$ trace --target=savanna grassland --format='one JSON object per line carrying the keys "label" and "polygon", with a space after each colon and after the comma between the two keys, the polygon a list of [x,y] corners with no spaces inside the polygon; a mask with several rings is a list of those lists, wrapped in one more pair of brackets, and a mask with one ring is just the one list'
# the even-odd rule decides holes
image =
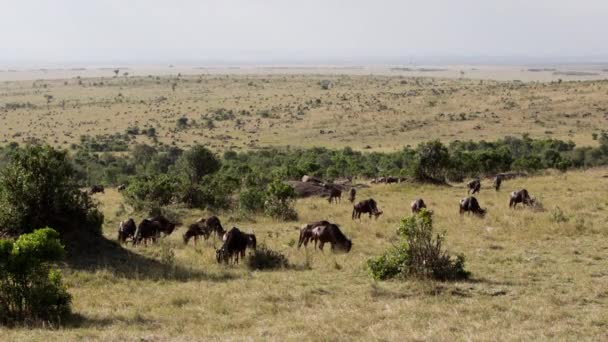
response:
{"label": "savanna grassland", "polygon": [[[267,146],[317,146],[391,151],[423,141],[438,139],[447,142],[457,139],[488,140],[527,133],[534,137],[548,137],[574,141],[578,145],[593,145],[592,133],[597,133],[608,121],[608,82],[600,80],[557,82],[549,83],[372,75],[258,74],[249,75],[215,74],[156,76],[116,76],[108,70],[108,77],[28,81],[7,81],[0,84],[0,142],[20,142],[38,139],[66,149],[73,143],[80,143],[82,135],[93,136],[121,134],[128,144],[158,142],[184,148],[197,143],[206,145],[217,151],[254,149]],[[146,134],[151,127],[154,133]]]}
{"label": "savanna grassland", "polygon": [[[163,262],[163,268],[126,265],[134,261],[94,255],[96,266],[87,269],[65,268],[66,282],[74,298],[74,310],[80,318],[57,330],[37,329],[0,329],[5,340],[181,340],[508,340],[601,340],[605,338],[608,321],[608,273],[606,269],[608,206],[605,190],[608,185],[608,173],[604,168],[585,171],[554,173],[506,181],[501,191],[495,192],[485,180],[478,198],[489,214],[483,219],[458,215],[457,201],[467,193],[463,185],[441,187],[415,184],[379,185],[360,189],[360,198],[375,197],[384,213],[376,222],[365,217],[360,222],[350,220],[351,207],[347,200],[335,206],[320,198],[299,200],[296,206],[302,223],[324,218],[340,224],[346,235],[352,238],[354,245],[350,254],[335,254],[297,248],[298,224],[277,222],[261,216],[242,221],[226,213],[221,216],[226,227],[236,225],[257,235],[258,241],[285,254],[293,266],[283,270],[250,272],[244,265],[228,267],[215,263],[212,240],[186,247],[181,240],[183,227],[157,246],[126,247],[130,252]],[[434,213],[435,228],[446,233],[449,253],[463,253],[466,257],[466,268],[473,273],[470,281],[445,283],[419,280],[374,282],[364,265],[368,258],[379,255],[396,241],[396,231],[401,216],[409,215],[409,201],[422,196]],[[104,194],[95,195],[105,215],[104,236],[115,240],[117,223],[130,211],[117,191],[109,190]],[[508,209],[508,191],[526,187],[542,204],[544,210]],[[206,213],[181,210],[183,222],[189,222]]]}
{"label": "savanna grassland", "polygon": [[[377,220],[351,221],[352,206],[347,200],[331,205],[323,198],[297,199],[295,206],[300,218],[295,222],[281,222],[260,214],[243,215],[227,210],[213,213],[173,204],[170,208],[185,225],[216,213],[226,229],[234,226],[256,234],[258,242],[286,255],[291,267],[270,271],[250,271],[245,265],[221,266],[214,259],[219,240],[200,241],[197,246],[182,244],[183,226],[155,246],[93,247],[83,260],[68,259],[61,269],[73,300],[74,317],[59,328],[0,328],[0,341],[127,340],[440,340],[604,340],[608,329],[608,196],[608,169],[598,168],[565,172],[549,170],[504,182],[502,191],[493,191],[490,179],[483,179],[479,202],[489,212],[485,218],[458,215],[458,201],[467,194],[463,183],[440,186],[406,182],[390,185],[371,185],[369,179],[354,179],[361,186],[357,199],[375,198],[384,214]],[[189,146],[201,144],[216,152],[253,150],[271,146],[350,148],[367,151],[393,151],[428,140],[493,140],[509,135],[564,139],[582,146],[597,146],[592,134],[601,132],[608,122],[608,81],[596,80],[547,83],[370,75],[273,74],[269,75],[204,74],[198,75],[131,76],[109,72],[108,77],[6,82],[0,84],[0,144],[38,140],[70,151],[90,138],[126,143],[126,149],[103,151],[121,155],[137,144]],[[433,212],[435,230],[446,233],[445,246],[452,255],[464,254],[471,280],[454,282],[419,280],[374,281],[366,268],[367,259],[378,256],[398,241],[396,233],[401,217],[410,216],[409,203],[420,196]],[[296,247],[300,224],[323,219],[339,224],[354,245],[347,255]],[[139,222],[146,214],[134,211],[116,189],[108,187],[104,193],[93,195],[104,214],[103,236],[115,242],[119,222],[131,216]],[[540,209],[508,209],[509,192],[525,187],[542,205]]]}

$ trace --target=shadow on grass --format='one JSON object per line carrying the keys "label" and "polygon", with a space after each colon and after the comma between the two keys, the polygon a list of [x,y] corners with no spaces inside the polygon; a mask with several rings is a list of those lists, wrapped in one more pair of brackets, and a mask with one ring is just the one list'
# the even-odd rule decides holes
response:
{"label": "shadow on grass", "polygon": [[66,260],[67,265],[73,269],[94,272],[100,270],[105,270],[111,272],[116,276],[131,279],[168,280],[184,281],[199,280],[222,282],[237,279],[236,275],[230,273],[212,274],[174,264],[166,264],[154,259],[146,257],[124,248],[117,242],[109,240],[101,236],[80,237],[76,240],[71,239],[65,239],[68,253]]}
{"label": "shadow on grass", "polygon": [[135,325],[142,326],[152,324],[156,321],[148,319],[139,314],[129,317],[122,315],[113,316],[112,318],[93,318],[77,313],[73,313],[62,322],[61,328],[65,329],[82,328],[102,328],[121,323],[128,325]]}

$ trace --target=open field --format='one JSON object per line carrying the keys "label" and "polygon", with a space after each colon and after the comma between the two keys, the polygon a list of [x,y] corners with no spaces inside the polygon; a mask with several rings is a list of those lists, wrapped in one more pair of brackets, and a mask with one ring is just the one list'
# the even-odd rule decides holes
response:
{"label": "open field", "polygon": [[[299,200],[296,206],[301,218],[298,223],[279,223],[262,216],[243,222],[231,218],[229,213],[220,215],[226,228],[236,225],[257,235],[258,241],[286,254],[293,265],[292,269],[252,273],[243,266],[227,267],[215,264],[212,240],[197,245],[184,246],[181,241],[183,226],[158,247],[126,247],[131,251],[175,266],[151,269],[122,260],[99,256],[94,270],[65,269],[67,283],[74,298],[74,309],[80,318],[66,327],[58,330],[22,329],[0,330],[3,340],[145,340],[149,341],[226,339],[250,340],[603,340],[608,326],[608,273],[606,269],[608,225],[606,189],[608,185],[608,169],[563,173],[548,173],[541,176],[504,181],[502,191],[496,193],[485,180],[478,200],[489,212],[485,219],[458,216],[457,202],[466,192],[464,186],[441,187],[410,184],[372,186],[359,191],[359,198],[374,197],[385,214],[377,222],[364,217],[361,222],[351,221],[351,204],[329,205],[326,200],[318,198]],[[421,281],[372,282],[365,268],[365,260],[381,253],[395,241],[395,233],[400,217],[409,214],[409,201],[421,196],[434,211],[435,229],[447,232],[447,247],[451,253],[464,253],[472,279],[466,282],[444,283]],[[350,254],[298,250],[294,245],[298,234],[296,226],[323,218],[337,222],[355,244]],[[106,218],[103,235],[114,240],[118,222],[129,214],[119,193],[109,189],[105,194],[94,195],[100,202]],[[546,211],[510,210],[507,205],[509,191],[524,187],[542,202]],[[180,210],[183,222],[191,222],[204,212]]]}
{"label": "open field", "polygon": [[304,65],[254,65],[250,64],[220,65],[145,65],[137,64],[93,66],[87,65],[53,65],[43,68],[20,65],[0,65],[0,81],[20,81],[70,79],[78,77],[87,78],[105,77],[112,76],[114,68],[119,68],[122,74],[126,72],[133,76],[146,76],[150,75],[169,76],[178,74],[187,75],[209,74],[214,75],[224,75],[228,74],[236,76],[251,75],[312,74],[335,75],[371,75],[419,77],[451,78],[455,79],[464,77],[477,80],[492,80],[507,81],[520,80],[526,82],[545,82],[556,81],[561,78],[565,81],[600,80],[608,78],[608,63],[563,63],[559,64],[533,64],[529,65],[489,64],[442,64],[438,65],[430,64],[386,65],[352,65],[336,64],[316,65],[312,64]]}
{"label": "open field", "polygon": [[[104,70],[106,77],[55,80],[9,81],[0,84],[0,143],[17,142],[39,139],[63,148],[79,142],[82,135],[123,134],[130,144],[155,142],[187,147],[197,143],[206,145],[217,151],[254,149],[269,146],[320,146],[336,148],[350,146],[357,150],[392,151],[434,138],[447,142],[457,139],[492,140],[509,135],[529,134],[533,137],[551,137],[573,141],[580,145],[593,145],[592,133],[598,133],[608,122],[608,81],[569,81],[549,83],[418,77],[410,77],[407,71],[399,71],[399,76],[378,75],[322,74],[214,74],[201,70],[199,75],[128,76],[113,77],[112,70]],[[140,133],[155,128],[149,136]],[[186,118],[182,125],[178,127],[179,118]],[[321,89],[325,80],[328,89]]]}

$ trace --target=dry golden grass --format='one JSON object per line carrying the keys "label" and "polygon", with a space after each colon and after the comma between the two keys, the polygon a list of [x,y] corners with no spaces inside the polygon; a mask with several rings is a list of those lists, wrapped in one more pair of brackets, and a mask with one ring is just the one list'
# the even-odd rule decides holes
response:
{"label": "dry golden grass", "polygon": [[[594,81],[551,83],[531,83],[448,79],[352,75],[203,75],[97,78],[77,79],[3,82],[0,86],[0,106],[12,103],[30,103],[37,107],[0,111],[0,142],[21,141],[35,138],[66,148],[72,143],[78,143],[81,135],[124,133],[129,126],[156,128],[160,142],[185,147],[199,142],[220,151],[228,149],[241,150],[275,145],[342,147],[388,151],[400,149],[405,145],[436,138],[447,142],[457,139],[492,140],[506,136],[527,133],[534,137],[552,137],[574,141],[582,145],[592,145],[591,135],[606,125],[608,117],[608,81]],[[220,108],[234,111],[235,116],[232,120],[214,121],[215,129],[207,129],[205,116]],[[197,125],[185,130],[176,131],[176,120],[183,116],[196,121]],[[319,82],[324,79],[331,80],[334,86],[328,90],[321,89]],[[150,143],[150,139],[140,135],[136,141]],[[52,101],[48,105],[44,95],[53,95]],[[263,117],[259,114],[266,111],[270,117]]]}
{"label": "dry golden grass", "polygon": [[[359,191],[359,199],[374,197],[385,214],[377,221],[364,218],[359,222],[350,220],[351,206],[347,201],[331,206],[322,198],[297,201],[299,223],[280,223],[261,216],[245,222],[233,221],[228,213],[220,215],[226,228],[234,225],[256,234],[259,241],[287,255],[294,269],[250,273],[244,266],[216,265],[212,241],[185,246],[180,242],[183,227],[167,239],[162,246],[126,248],[136,253],[159,260],[171,249],[175,254],[174,264],[188,270],[177,276],[150,275],[151,270],[141,269],[126,277],[112,271],[112,264],[94,271],[65,269],[67,283],[74,298],[74,311],[82,318],[59,330],[29,329],[0,329],[1,340],[149,340],[400,340],[605,340],[608,324],[608,272],[606,268],[608,230],[607,169],[596,170],[549,174],[503,182],[503,191],[495,192],[485,180],[478,200],[490,211],[485,219],[458,215],[458,200],[466,194],[465,186],[442,187],[407,184],[374,186]],[[409,214],[409,202],[421,196],[434,212],[436,230],[447,232],[447,248],[453,253],[464,253],[473,278],[467,282],[441,283],[420,280],[375,282],[370,278],[365,267],[366,260],[381,253],[395,241],[395,233],[400,217]],[[324,218],[339,223],[346,235],[353,239],[353,250],[348,254],[335,254],[295,248],[299,224]],[[95,195],[102,205],[106,218],[104,234],[114,240],[118,221],[128,216],[121,208],[122,199],[119,193],[109,190],[105,194]],[[522,187],[541,200],[546,211],[508,209],[508,192]],[[183,222],[191,222],[203,212],[181,210]]]}

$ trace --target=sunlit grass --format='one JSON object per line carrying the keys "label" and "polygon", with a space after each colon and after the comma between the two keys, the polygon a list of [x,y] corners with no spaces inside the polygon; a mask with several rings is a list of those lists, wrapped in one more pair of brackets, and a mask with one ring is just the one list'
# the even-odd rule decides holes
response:
{"label": "sunlit grass", "polygon": [[[3,340],[130,339],[167,340],[243,339],[268,340],[466,340],[603,339],[608,323],[608,273],[606,269],[608,208],[606,168],[589,171],[558,173],[506,181],[499,193],[490,188],[490,181],[483,181],[479,202],[489,210],[485,219],[458,215],[458,200],[467,193],[463,185],[449,187],[409,184],[375,186],[358,191],[359,198],[375,197],[384,213],[377,221],[362,217],[361,222],[350,220],[352,207],[347,201],[331,206],[323,199],[314,198],[297,201],[300,222],[277,222],[259,215],[245,222],[231,221],[229,212],[220,214],[225,227],[236,226],[257,235],[258,241],[286,255],[294,267],[280,270],[251,272],[243,265],[226,267],[215,262],[213,240],[185,247],[181,241],[182,227],[165,241],[175,254],[174,263],[188,270],[185,275],[150,278],[141,268],[130,277],[116,275],[108,268],[95,271],[65,270],[67,283],[74,298],[74,310],[81,318],[60,330],[20,329],[0,331]],[[421,196],[434,213],[435,228],[447,234],[446,246],[451,253],[463,253],[466,257],[466,268],[472,272],[472,281],[445,283],[418,280],[373,282],[365,267],[366,260],[381,253],[395,241],[395,231],[401,216],[409,215],[409,202]],[[295,247],[299,224],[321,219],[338,223],[354,244],[350,254],[336,254]],[[114,240],[118,221],[127,217],[114,215],[123,201],[119,193],[109,190],[98,196],[107,219],[103,234]],[[524,187],[542,201],[545,211],[508,208],[508,192]],[[160,261],[162,247],[125,247],[137,253]],[[193,221],[205,213],[198,211],[180,211],[184,222]],[[558,206],[565,219],[556,221],[554,211]]]}

